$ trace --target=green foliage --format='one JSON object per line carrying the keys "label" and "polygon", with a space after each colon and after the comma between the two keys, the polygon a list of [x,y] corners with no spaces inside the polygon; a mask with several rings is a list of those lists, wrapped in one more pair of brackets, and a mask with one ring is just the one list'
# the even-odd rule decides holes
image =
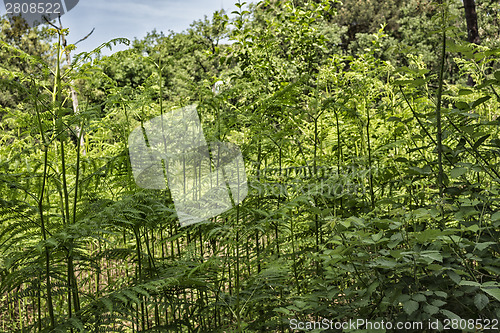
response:
{"label": "green foliage", "polygon": [[[467,320],[496,320],[500,319],[499,106],[499,52],[489,44],[474,47],[461,41],[463,22],[453,1],[449,7],[416,7],[408,0],[398,11],[391,1],[371,6],[377,16],[330,1],[264,1],[249,7],[240,2],[232,20],[222,12],[194,23],[189,30],[180,34],[151,32],[145,39],[133,41],[131,49],[103,57],[80,53],[71,65],[62,66],[65,50],[60,41],[64,31],[53,31],[58,39],[52,57],[43,57],[17,45],[1,44],[1,55],[9,54],[9,64],[1,67],[2,78],[25,96],[4,107],[0,136],[0,301],[0,332],[289,332],[292,319],[307,321],[364,319],[374,322],[439,322]],[[143,190],[134,185],[126,141],[132,129],[170,109],[197,102],[207,141],[222,140],[239,144],[245,158],[249,194],[242,204],[208,221],[180,228],[169,190]],[[355,14],[368,25],[351,40],[351,53],[338,45],[347,30],[331,22],[352,19]],[[427,28],[447,30],[444,76],[438,75],[440,54],[428,45],[439,47],[439,36],[423,33]],[[396,38],[403,38],[403,54],[391,55]],[[80,106],[76,113],[72,108],[72,88],[78,93]],[[479,8],[491,7],[494,14],[495,3],[479,2]],[[472,87],[464,85],[469,74],[477,84]],[[422,27],[411,36],[408,29],[416,24]],[[436,110],[440,110],[442,125],[439,129]],[[414,11],[430,10],[420,18]],[[217,91],[213,84],[222,81]]]}
{"label": "green foliage", "polygon": [[[0,41],[38,58],[44,57],[46,58],[50,56],[50,47],[49,43],[52,39],[46,29],[40,30],[34,29],[30,29],[26,26],[24,21],[19,20],[9,21],[4,17],[0,17]],[[16,56],[16,52],[5,48],[0,49],[0,67],[2,70],[0,73],[0,119],[2,119],[5,113],[10,109],[17,107],[19,103],[23,102],[25,93],[17,83],[18,81],[13,80],[5,71],[16,72],[21,72],[27,74],[33,74],[36,70],[29,67],[26,61],[24,61]]]}

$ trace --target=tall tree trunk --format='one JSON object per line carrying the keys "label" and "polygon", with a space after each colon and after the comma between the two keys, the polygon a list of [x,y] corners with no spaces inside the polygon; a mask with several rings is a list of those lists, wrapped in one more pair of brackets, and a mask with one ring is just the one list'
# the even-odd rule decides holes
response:
{"label": "tall tree trunk", "polygon": [[480,45],[480,39],[478,30],[478,26],[476,8],[474,0],[463,0],[464,5],[468,36],[468,42]]}
{"label": "tall tree trunk", "polygon": [[[468,36],[468,41],[475,44],[480,45],[480,39],[478,30],[478,26],[476,8],[474,0],[463,0],[464,5]],[[474,87],[475,83],[470,75],[469,76],[467,84]]]}

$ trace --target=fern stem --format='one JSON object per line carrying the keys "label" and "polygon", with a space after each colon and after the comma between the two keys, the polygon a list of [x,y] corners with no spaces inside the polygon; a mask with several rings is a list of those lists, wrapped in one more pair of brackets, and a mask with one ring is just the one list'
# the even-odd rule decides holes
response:
{"label": "fern stem", "polygon": [[441,104],[443,84],[444,70],[446,51],[446,14],[443,8],[442,19],[442,30],[443,28],[442,37],[442,45],[440,62],[439,83],[437,95],[436,117],[437,135],[437,140],[438,168],[438,183],[439,193],[440,197],[443,197],[444,190],[443,187],[443,172],[442,153],[443,149],[442,144],[442,125]]}
{"label": "fern stem", "polygon": [[236,229],[237,227],[236,234],[236,273],[235,271],[236,277],[236,282],[235,289],[237,301],[236,307],[237,313],[237,324],[238,332],[240,333],[242,332],[241,323],[240,297],[240,263],[239,234],[240,230],[239,229],[239,223],[240,207],[238,204],[236,207]]}
{"label": "fern stem", "polygon": [[[49,145],[46,139],[41,121],[40,112],[38,102],[38,97],[35,97],[35,109],[44,148],[43,170],[42,183],[38,200],[38,209],[40,217],[41,228],[42,238],[45,243],[47,240],[46,229],[44,214],[43,202],[44,198],[47,177],[48,161],[48,151]],[[50,275],[50,255],[46,242],[44,248],[45,256],[45,269],[46,281],[47,303],[49,313],[50,323],[50,327],[52,330],[55,326],[55,322],[54,309],[52,297],[52,291]],[[48,223],[48,216],[47,221]]]}
{"label": "fern stem", "polygon": [[366,126],[367,140],[368,160],[369,176],[369,183],[370,193],[371,207],[373,211],[375,208],[375,198],[373,186],[372,160],[371,142],[370,139],[370,111],[367,105],[366,100],[365,103],[366,112],[367,120]]}

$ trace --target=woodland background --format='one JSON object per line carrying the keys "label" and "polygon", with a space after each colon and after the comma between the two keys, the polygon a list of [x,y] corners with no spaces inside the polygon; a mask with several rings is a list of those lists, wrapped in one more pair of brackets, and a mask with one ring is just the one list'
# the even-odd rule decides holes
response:
{"label": "woodland background", "polygon": [[[28,30],[21,21],[0,20],[0,332],[290,332],[290,319],[342,321],[361,318],[376,321],[417,321],[438,320],[464,332],[488,331],[500,317],[500,187],[499,89],[500,83],[500,4],[493,0],[476,0],[477,30],[468,28],[462,1],[398,0],[291,1],[264,1],[250,6],[239,2],[237,13],[216,12],[181,33],[152,32],[131,42],[129,49],[103,57],[98,50],[79,54],[65,42],[68,32],[56,24]],[[132,176],[127,145],[128,134],[145,121],[176,108],[197,103],[207,141],[221,140],[238,144],[243,153],[250,193],[242,204],[212,220],[180,229],[169,191],[138,189]],[[106,47],[129,42],[119,38],[101,46]],[[216,95],[213,88],[216,81],[224,81]]]}

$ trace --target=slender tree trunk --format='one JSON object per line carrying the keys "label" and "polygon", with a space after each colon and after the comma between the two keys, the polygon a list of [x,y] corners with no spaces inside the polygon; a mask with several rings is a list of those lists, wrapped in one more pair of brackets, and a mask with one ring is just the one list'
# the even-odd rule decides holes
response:
{"label": "slender tree trunk", "polygon": [[474,0],[463,0],[464,5],[468,36],[468,42],[480,45],[480,38],[478,30],[478,26],[476,8]]}
{"label": "slender tree trunk", "polygon": [[[476,8],[475,1],[473,0],[463,0],[467,27],[468,41],[471,43],[479,45],[480,43],[480,39],[478,27]],[[469,74],[467,85],[471,86],[475,86],[475,83]]]}

